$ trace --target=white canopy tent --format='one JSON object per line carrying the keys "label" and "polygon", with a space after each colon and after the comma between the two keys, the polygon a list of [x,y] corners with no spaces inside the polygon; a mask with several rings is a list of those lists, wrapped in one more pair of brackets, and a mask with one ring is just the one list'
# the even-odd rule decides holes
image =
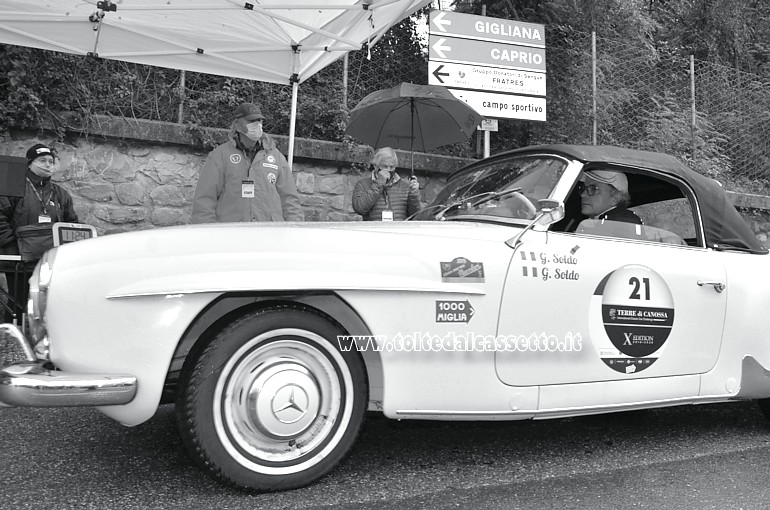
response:
{"label": "white canopy tent", "polygon": [[254,0],[248,2],[232,0],[115,0],[111,1],[81,0],[0,0],[0,42],[43,49],[190,71],[292,85],[292,95],[288,159],[291,166],[293,157],[298,85],[348,52],[370,47],[393,25],[428,4],[431,0]]}

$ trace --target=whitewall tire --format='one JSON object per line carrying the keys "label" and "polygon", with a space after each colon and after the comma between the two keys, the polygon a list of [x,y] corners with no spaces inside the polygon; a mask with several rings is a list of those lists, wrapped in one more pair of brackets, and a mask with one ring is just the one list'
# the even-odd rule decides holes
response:
{"label": "whitewall tire", "polygon": [[306,485],[324,475],[338,463],[355,441],[363,420],[368,394],[365,369],[359,353],[354,351],[344,352],[338,348],[337,336],[344,333],[336,324],[313,311],[290,307],[278,307],[247,314],[225,327],[197,357],[188,364],[181,378],[177,409],[179,428],[188,450],[199,465],[215,478],[228,484],[260,491],[282,490]]}

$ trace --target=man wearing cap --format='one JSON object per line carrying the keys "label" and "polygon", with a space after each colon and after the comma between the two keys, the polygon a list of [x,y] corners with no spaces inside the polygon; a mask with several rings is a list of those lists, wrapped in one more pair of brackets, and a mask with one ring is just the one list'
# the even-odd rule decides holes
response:
{"label": "man wearing cap", "polygon": [[584,172],[580,189],[581,205],[581,211],[585,216],[595,219],[637,224],[641,225],[642,221],[635,213],[627,209],[630,198],[628,190],[628,181],[625,173],[609,170],[590,170]]}
{"label": "man wearing cap", "polygon": [[[24,197],[0,196],[0,254],[9,255],[20,255],[19,239],[34,239],[25,235],[24,231],[36,235],[46,233],[46,239],[50,239],[50,246],[44,246],[34,240],[32,242],[40,245],[35,248],[42,250],[53,246],[52,229],[45,228],[57,222],[66,222],[77,223],[78,219],[70,194],[60,186],[52,182],[51,177],[59,168],[58,159],[52,149],[43,144],[34,144],[26,153],[27,167]],[[15,289],[15,273],[9,272],[9,268],[2,268],[8,271],[6,275],[10,293],[18,299],[20,303],[26,304],[26,282],[22,283],[24,289]],[[29,264],[34,264],[40,255],[24,254]]]}
{"label": "man wearing cap", "polygon": [[628,180],[625,173],[603,169],[584,171],[579,187],[581,202],[581,212],[588,218],[581,221],[576,230],[577,233],[633,239],[644,239],[646,235],[642,220],[633,212],[626,208],[631,199],[628,190]]}
{"label": "man wearing cap", "polygon": [[210,152],[202,168],[193,201],[191,223],[277,221],[302,221],[304,218],[294,180],[285,157],[279,152],[273,139],[263,132],[262,123],[265,118],[259,106],[251,103],[243,103],[236,108],[227,141]]}

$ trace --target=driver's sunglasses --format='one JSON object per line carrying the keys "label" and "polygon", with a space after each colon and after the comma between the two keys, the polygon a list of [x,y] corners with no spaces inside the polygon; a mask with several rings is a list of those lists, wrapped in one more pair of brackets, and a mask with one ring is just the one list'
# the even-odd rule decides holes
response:
{"label": "driver's sunglasses", "polygon": [[582,183],[578,183],[578,191],[581,195],[584,193],[590,197],[594,196],[598,190],[597,186],[593,184],[587,185],[581,182]]}

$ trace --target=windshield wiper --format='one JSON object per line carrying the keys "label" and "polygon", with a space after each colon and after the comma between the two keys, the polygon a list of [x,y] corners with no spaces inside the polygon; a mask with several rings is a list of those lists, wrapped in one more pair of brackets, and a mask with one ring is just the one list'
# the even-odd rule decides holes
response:
{"label": "windshield wiper", "polygon": [[522,189],[521,187],[517,187],[506,190],[495,192],[489,192],[488,191],[489,195],[482,198],[476,202],[470,204],[469,208],[474,208],[480,205],[489,201],[502,198],[512,194],[520,192]]}

